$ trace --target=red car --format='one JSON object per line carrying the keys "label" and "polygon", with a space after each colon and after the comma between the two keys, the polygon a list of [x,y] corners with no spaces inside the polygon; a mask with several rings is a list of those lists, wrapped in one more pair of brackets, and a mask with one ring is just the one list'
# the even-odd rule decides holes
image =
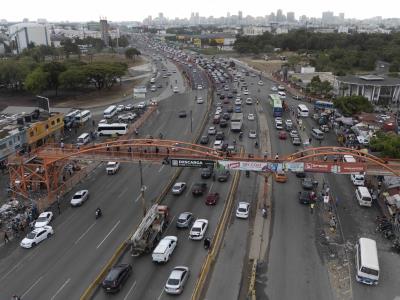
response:
{"label": "red car", "polygon": [[287,138],[287,133],[284,131],[280,131],[279,134],[279,139],[286,140]]}
{"label": "red car", "polygon": [[205,203],[207,205],[216,205],[218,200],[219,200],[219,193],[209,193],[206,198]]}
{"label": "red car", "polygon": [[214,124],[219,124],[220,122],[220,117],[221,116],[218,115],[214,116],[213,123]]}

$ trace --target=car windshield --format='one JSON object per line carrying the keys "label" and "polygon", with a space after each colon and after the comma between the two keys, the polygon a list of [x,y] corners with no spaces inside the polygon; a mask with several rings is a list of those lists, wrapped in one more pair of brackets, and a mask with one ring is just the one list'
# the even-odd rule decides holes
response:
{"label": "car windshield", "polygon": [[239,207],[238,211],[241,212],[246,212],[246,208],[242,207]]}
{"label": "car windshield", "polygon": [[34,239],[36,235],[35,233],[31,232],[26,236],[28,239]]}
{"label": "car windshield", "polygon": [[200,232],[201,231],[200,227],[193,227],[192,230],[192,232]]}
{"label": "car windshield", "polygon": [[78,195],[74,195],[73,198],[74,199],[81,199],[82,196],[79,194]]}
{"label": "car windshield", "polygon": [[117,276],[118,276],[119,270],[115,269],[114,269],[110,271],[105,279],[105,281],[112,282],[110,281],[114,281]]}
{"label": "car windshield", "polygon": [[40,217],[35,221],[39,222],[43,222],[47,221],[47,218],[45,217]]}
{"label": "car windshield", "polygon": [[173,286],[179,285],[180,282],[179,279],[174,279],[170,278],[169,280],[168,278],[168,283],[166,284],[170,285],[174,285]]}

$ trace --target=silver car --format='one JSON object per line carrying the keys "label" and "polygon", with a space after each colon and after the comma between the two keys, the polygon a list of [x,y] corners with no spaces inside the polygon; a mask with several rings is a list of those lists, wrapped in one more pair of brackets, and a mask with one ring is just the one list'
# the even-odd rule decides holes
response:
{"label": "silver car", "polygon": [[182,212],[177,219],[176,223],[176,227],[179,228],[189,228],[192,224],[194,220],[194,217],[192,213],[190,212]]}
{"label": "silver car", "polygon": [[187,281],[190,274],[189,268],[185,266],[176,266],[172,271],[166,283],[165,288],[165,292],[169,294],[181,294],[183,291],[184,286]]}

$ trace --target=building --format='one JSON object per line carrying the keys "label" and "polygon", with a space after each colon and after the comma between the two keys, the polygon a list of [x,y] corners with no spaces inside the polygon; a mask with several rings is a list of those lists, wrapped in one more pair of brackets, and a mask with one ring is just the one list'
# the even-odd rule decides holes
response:
{"label": "building", "polygon": [[327,24],[332,24],[334,21],[334,13],[330,11],[326,11],[328,12],[323,12],[322,15],[322,23]]}
{"label": "building", "polygon": [[287,12],[287,16],[286,19],[287,17],[287,22],[294,23],[296,21],[295,18],[295,13],[293,12]]}
{"label": "building", "polygon": [[64,113],[68,112],[71,109],[50,109],[50,113],[39,108],[35,107],[8,106],[7,108],[2,111],[3,119],[11,120],[14,122],[8,124],[16,124],[20,127],[22,127],[25,133],[25,137],[19,145],[25,149],[32,150],[48,141],[54,141],[62,135],[64,127],[64,120],[63,122]]}
{"label": "building", "polygon": [[337,96],[341,97],[344,96],[353,96],[351,95],[364,96],[369,100],[376,103],[382,103],[386,104],[398,102],[400,97],[400,78],[395,78],[372,75],[362,75],[358,76],[350,75],[346,76],[336,76],[334,84],[334,90]]}
{"label": "building", "polygon": [[248,36],[254,36],[261,35],[265,32],[271,32],[272,28],[268,26],[247,26],[243,28],[243,35]]}
{"label": "building", "polygon": [[15,43],[15,47],[16,53],[21,53],[23,49],[27,48],[29,44],[33,43],[35,46],[42,45],[50,46],[50,36],[47,27],[44,25],[36,23],[19,23],[9,27],[9,33],[10,39]]}
{"label": "building", "polygon": [[105,45],[108,46],[109,46],[110,35],[109,34],[109,25],[106,19],[100,19],[100,26],[101,38]]}
{"label": "building", "polygon": [[2,119],[0,121],[0,165],[3,167],[7,161],[8,156],[15,153],[17,151],[22,150],[23,145],[26,143],[26,131],[25,127],[14,122],[10,120]]}

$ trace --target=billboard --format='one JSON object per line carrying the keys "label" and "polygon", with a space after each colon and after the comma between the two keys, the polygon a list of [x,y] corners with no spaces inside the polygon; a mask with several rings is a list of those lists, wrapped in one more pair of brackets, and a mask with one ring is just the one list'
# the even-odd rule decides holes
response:
{"label": "billboard", "polygon": [[176,158],[178,159],[172,159],[170,160],[172,168],[173,167],[191,167],[204,168],[211,165],[212,166],[214,165],[214,161],[209,160],[191,159],[182,159]]}
{"label": "billboard", "polygon": [[147,90],[148,89],[144,86],[138,86],[133,89],[133,94],[134,98],[145,98]]}
{"label": "billboard", "polygon": [[281,169],[282,168],[282,164],[266,162],[257,162],[235,161],[231,161],[219,160],[218,163],[221,167],[222,166],[227,169],[234,170],[256,171],[265,172],[276,172],[279,168],[279,164]]}

